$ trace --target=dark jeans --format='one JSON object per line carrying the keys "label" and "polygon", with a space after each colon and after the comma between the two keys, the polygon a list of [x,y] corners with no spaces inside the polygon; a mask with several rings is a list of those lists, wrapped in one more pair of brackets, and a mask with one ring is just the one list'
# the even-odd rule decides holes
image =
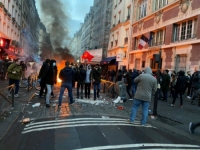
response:
{"label": "dark jeans", "polygon": [[85,97],[87,98],[88,97],[89,98],[90,97],[90,93],[91,83],[85,83]]}
{"label": "dark jeans", "polygon": [[99,98],[100,87],[100,83],[93,83],[94,91],[94,98],[97,98],[95,97]]}
{"label": "dark jeans", "polygon": [[[40,91],[39,96],[42,96],[45,88],[46,88],[46,84],[45,79],[41,79],[40,84]],[[48,90],[45,90],[45,94],[47,91]]]}
{"label": "dark jeans", "polygon": [[185,85],[184,94],[185,92],[188,88],[187,95],[188,96],[190,96],[191,86],[191,84],[190,83],[186,83]]}
{"label": "dark jeans", "polygon": [[130,92],[131,86],[131,84],[129,84],[126,86],[126,90],[130,98],[132,98],[132,96]]}
{"label": "dark jeans", "polygon": [[65,89],[66,88],[67,88],[69,97],[70,99],[70,104],[73,103],[73,99],[72,90],[72,83],[62,83],[60,91],[59,100],[59,105],[63,104],[62,103],[62,100]]}
{"label": "dark jeans", "polygon": [[193,130],[194,129],[199,126],[200,126],[200,122],[196,122],[198,123],[193,123],[192,126]]}
{"label": "dark jeans", "polygon": [[78,82],[77,85],[77,99],[79,96],[79,89],[81,86],[81,99],[83,96],[83,89],[84,83],[82,82]]}
{"label": "dark jeans", "polygon": [[175,91],[175,96],[174,96],[172,104],[175,104],[176,99],[179,94],[180,96],[180,105],[183,105],[183,98],[182,97],[183,91]]}
{"label": "dark jeans", "polygon": [[163,93],[163,100],[166,100],[167,102],[168,95],[168,91],[162,91]]}
{"label": "dark jeans", "polygon": [[15,94],[18,94],[19,88],[19,84],[20,80],[10,79],[9,80],[9,86],[13,84],[15,85]]}

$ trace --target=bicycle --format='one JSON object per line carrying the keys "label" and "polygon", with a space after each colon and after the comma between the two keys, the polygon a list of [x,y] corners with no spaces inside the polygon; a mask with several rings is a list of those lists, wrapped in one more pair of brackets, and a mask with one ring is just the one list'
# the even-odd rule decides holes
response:
{"label": "bicycle", "polygon": [[22,88],[28,88],[28,90],[33,88],[33,87],[37,90],[39,91],[40,89],[40,82],[37,78],[37,73],[33,73],[26,79],[21,79],[19,83],[19,87]]}

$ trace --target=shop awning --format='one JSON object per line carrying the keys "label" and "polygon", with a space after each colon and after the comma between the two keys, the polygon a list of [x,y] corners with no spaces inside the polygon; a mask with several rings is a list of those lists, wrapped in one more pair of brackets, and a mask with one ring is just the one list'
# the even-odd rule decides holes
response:
{"label": "shop awning", "polygon": [[17,55],[12,51],[8,49],[4,49],[5,53],[9,56],[8,57],[16,59],[14,58],[17,58]]}
{"label": "shop awning", "polygon": [[116,56],[114,57],[108,57],[103,59],[100,63],[102,65],[111,64],[115,64],[116,62]]}

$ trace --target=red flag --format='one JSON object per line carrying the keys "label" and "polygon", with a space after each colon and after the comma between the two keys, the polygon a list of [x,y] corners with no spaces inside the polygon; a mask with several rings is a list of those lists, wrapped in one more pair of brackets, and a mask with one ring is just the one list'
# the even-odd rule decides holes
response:
{"label": "red flag", "polygon": [[90,60],[94,58],[94,56],[89,53],[90,52],[85,51],[82,56],[83,59],[88,59],[88,61],[92,61]]}

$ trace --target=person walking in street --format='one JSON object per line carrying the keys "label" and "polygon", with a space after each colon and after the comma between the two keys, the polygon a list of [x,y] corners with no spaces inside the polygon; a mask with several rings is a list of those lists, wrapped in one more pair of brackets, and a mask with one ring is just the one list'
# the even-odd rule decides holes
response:
{"label": "person walking in street", "polygon": [[163,71],[163,76],[161,84],[161,88],[163,93],[163,101],[167,101],[168,99],[168,94],[170,82],[170,77],[168,73],[169,72],[167,69]]}
{"label": "person walking in street", "polygon": [[129,72],[124,73],[124,77],[126,78],[125,82],[126,81],[125,85],[126,83],[126,90],[129,96],[129,100],[133,100],[132,96],[130,92],[132,82],[131,79],[131,75],[132,71],[129,70]]}
{"label": "person walking in street", "polygon": [[92,71],[92,79],[94,90],[94,100],[97,100],[95,99],[100,97],[100,94],[99,96],[100,89],[101,77],[102,71],[100,66],[98,65],[100,64],[96,64],[93,70]]}
{"label": "person walking in street", "polygon": [[86,73],[85,86],[85,98],[86,98],[90,99],[90,95],[91,81],[91,66],[92,65],[88,64],[86,69]]}
{"label": "person walking in street", "polygon": [[190,97],[191,83],[191,77],[192,77],[190,73],[190,71],[188,71],[186,76],[186,80],[184,92],[185,93],[187,89],[187,98],[191,99],[190,98]]}
{"label": "person walking in street", "polygon": [[115,82],[122,81],[123,74],[121,69],[119,69],[117,73]]}
{"label": "person walking in street", "polygon": [[50,59],[46,59],[45,63],[44,61],[43,64],[40,70],[38,78],[40,81],[40,87],[39,98],[44,98],[43,94],[44,92],[45,87],[46,89],[46,85],[45,76],[46,72],[48,69],[50,65]]}
{"label": "person walking in street", "polygon": [[[57,78],[58,70],[56,64],[56,60],[52,60],[53,64],[53,71],[56,75],[56,77],[54,77],[54,84],[57,84]],[[53,90],[54,85],[52,85],[52,89],[51,96],[53,99],[55,96]]]}
{"label": "person walking in street", "polygon": [[191,80],[192,80],[193,95],[192,98],[191,104],[194,105],[194,101],[197,97],[198,99],[198,105],[200,108],[200,71],[196,71],[193,75]]}
{"label": "person walking in street", "polygon": [[86,72],[84,68],[83,69],[83,65],[80,65],[80,66],[76,72],[77,86],[77,99],[79,99],[79,90],[81,87],[81,96],[80,94],[82,100],[83,98],[83,88],[86,77]]}
{"label": "person walking in street", "polygon": [[147,121],[148,113],[149,104],[150,104],[152,98],[152,94],[154,95],[157,89],[157,79],[152,76],[152,72],[151,68],[147,67],[146,69],[145,67],[144,73],[135,78],[134,82],[137,83],[138,86],[137,87],[136,94],[135,94],[133,106],[131,110],[130,119],[128,119],[129,124],[130,123],[134,123],[136,117],[137,111],[141,103],[143,107],[142,111],[142,116],[141,125],[145,125]]}
{"label": "person walking in street", "polygon": [[22,74],[22,68],[20,64],[20,61],[19,60],[15,60],[14,63],[13,63],[9,66],[7,70],[8,74],[9,82],[9,86],[13,84],[15,84],[15,91],[14,95],[15,93],[14,97],[18,98],[19,97],[18,93],[19,89],[19,84]]}
{"label": "person walking in street", "polygon": [[132,75],[131,75],[132,89],[132,95],[134,98],[136,90],[137,89],[137,85],[134,81],[136,77],[138,77],[139,74],[136,69],[133,69]]}
{"label": "person walking in street", "polygon": [[192,123],[191,121],[189,124],[189,131],[193,134],[196,128],[200,126],[200,122]]}
{"label": "person walking in street", "polygon": [[65,63],[65,68],[62,69],[59,74],[59,78],[62,80],[61,87],[60,91],[59,100],[58,106],[61,107],[62,103],[62,100],[65,89],[67,88],[70,102],[70,105],[74,104],[76,102],[73,100],[72,89],[72,85],[73,77],[75,76],[75,72],[70,66],[69,68],[70,63],[71,62],[67,61]]}
{"label": "person walking in street", "polygon": [[25,63],[23,62],[25,61],[21,61],[20,64],[22,68],[22,79],[25,79],[25,72],[27,71],[27,67]]}
{"label": "person walking in street", "polygon": [[173,98],[173,100],[170,106],[174,106],[176,99],[178,96],[179,94],[180,98],[180,107],[183,108],[183,100],[182,96],[185,88],[186,77],[185,76],[185,72],[181,70],[181,71],[178,72],[178,76],[175,86],[174,85],[175,94]]}
{"label": "person walking in street", "polygon": [[52,90],[53,85],[57,83],[57,71],[56,73],[54,66],[55,68],[55,60],[50,60],[50,66],[45,73],[45,74],[44,76],[47,89],[46,100],[46,107],[51,107],[50,104],[50,96],[52,92],[53,88]]}

